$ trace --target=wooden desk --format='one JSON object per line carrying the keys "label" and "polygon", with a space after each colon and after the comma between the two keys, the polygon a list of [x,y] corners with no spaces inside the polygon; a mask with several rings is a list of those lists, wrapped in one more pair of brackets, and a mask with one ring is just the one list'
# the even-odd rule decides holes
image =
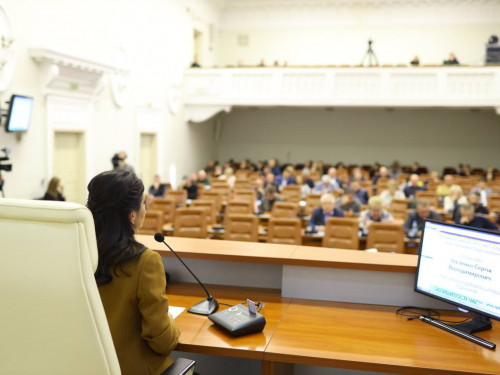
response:
{"label": "wooden desk", "polygon": [[[286,312],[265,352],[264,359],[271,362],[283,362],[369,371],[414,375],[473,374],[500,374],[500,354],[498,350],[492,351],[417,320],[409,321],[395,315],[396,307],[303,300],[294,299]],[[493,330],[479,333],[478,336],[500,344],[500,323],[495,323]]]}
{"label": "wooden desk", "polygon": [[[282,298],[280,290],[223,286],[217,286],[211,285],[207,287],[210,292],[218,301],[233,305],[244,302],[249,298],[255,301],[264,301],[264,307],[261,312],[266,318],[266,326],[263,332],[237,338],[233,337],[214,326],[212,322],[205,316],[187,313],[187,309],[204,299],[205,293],[198,284],[180,283],[173,283],[165,289],[171,306],[186,307],[183,313],[175,319],[180,329],[181,335],[176,350],[180,351],[225,356],[263,360],[265,349],[269,343],[283,315],[291,302],[291,298]],[[228,307],[221,304],[219,311]]]}

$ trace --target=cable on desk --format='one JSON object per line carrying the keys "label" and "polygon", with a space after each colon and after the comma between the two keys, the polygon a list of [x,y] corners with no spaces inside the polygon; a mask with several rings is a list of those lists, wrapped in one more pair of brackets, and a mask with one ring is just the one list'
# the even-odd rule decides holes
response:
{"label": "cable on desk", "polygon": [[433,318],[438,321],[449,325],[460,324],[469,321],[473,318],[472,313],[469,312],[470,316],[460,321],[452,321],[444,319],[440,319],[441,314],[436,310],[428,308],[423,307],[409,306],[405,306],[400,308],[396,311],[396,314],[402,316],[406,317],[406,320],[409,321],[417,319],[422,315],[424,316]]}
{"label": "cable on desk", "polygon": [[[260,301],[256,303],[256,306],[258,306],[257,312],[260,312],[264,305],[262,301]],[[223,305],[227,306],[232,307],[238,304],[233,305],[225,303],[219,302],[219,305]],[[246,302],[247,301],[239,303],[240,304],[245,305],[248,303]]]}

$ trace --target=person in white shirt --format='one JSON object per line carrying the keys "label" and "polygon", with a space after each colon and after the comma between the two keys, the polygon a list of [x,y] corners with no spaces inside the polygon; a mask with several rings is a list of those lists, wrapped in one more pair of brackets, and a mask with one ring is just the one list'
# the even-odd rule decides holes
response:
{"label": "person in white shirt", "polygon": [[456,206],[459,205],[467,204],[468,202],[467,198],[463,195],[463,191],[461,187],[457,185],[453,185],[450,189],[450,194],[444,198],[444,210],[449,213],[450,213],[454,211]]}
{"label": "person in white shirt", "polygon": [[487,187],[485,179],[481,179],[477,181],[477,186],[472,189],[470,193],[474,193],[478,192],[480,195],[480,203],[485,207],[489,206],[488,205],[488,197],[493,193],[491,189]]}
{"label": "person in white shirt", "polygon": [[380,198],[382,199],[384,207],[388,208],[391,204],[393,199],[404,199],[406,198],[404,192],[398,189],[398,185],[397,181],[391,179],[388,183],[388,189],[384,191],[380,194]]}
{"label": "person in white shirt", "polygon": [[300,186],[301,192],[301,197],[304,198],[309,194],[311,194],[312,190],[309,185],[306,184],[302,175],[297,175],[295,178],[295,182],[297,186]]}

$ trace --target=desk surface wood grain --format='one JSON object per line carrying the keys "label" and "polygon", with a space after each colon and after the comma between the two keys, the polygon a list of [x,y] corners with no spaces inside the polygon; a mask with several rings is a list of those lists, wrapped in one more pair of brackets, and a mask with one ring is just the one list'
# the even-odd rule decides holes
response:
{"label": "desk surface wood grain", "polygon": [[[498,350],[492,351],[437,328],[417,320],[409,321],[395,314],[396,307],[303,300],[294,299],[287,310],[265,353],[265,360],[269,361],[298,363],[302,364],[412,375],[475,374],[500,374],[500,354]],[[494,321],[494,329],[476,334],[484,339],[500,344],[500,323]],[[464,314],[446,313],[456,320],[463,319]]]}

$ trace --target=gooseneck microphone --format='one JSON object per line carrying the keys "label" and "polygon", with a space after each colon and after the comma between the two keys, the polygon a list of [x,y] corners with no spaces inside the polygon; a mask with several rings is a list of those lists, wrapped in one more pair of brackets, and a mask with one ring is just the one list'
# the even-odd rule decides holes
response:
{"label": "gooseneck microphone", "polygon": [[189,268],[177,254],[165,241],[165,236],[159,232],[154,235],[155,240],[160,243],[164,243],[167,247],[177,258],[191,274],[201,286],[207,294],[207,299],[197,304],[189,309],[188,312],[195,314],[202,315],[210,315],[218,310],[219,305],[217,301],[208,291],[204,285]]}

